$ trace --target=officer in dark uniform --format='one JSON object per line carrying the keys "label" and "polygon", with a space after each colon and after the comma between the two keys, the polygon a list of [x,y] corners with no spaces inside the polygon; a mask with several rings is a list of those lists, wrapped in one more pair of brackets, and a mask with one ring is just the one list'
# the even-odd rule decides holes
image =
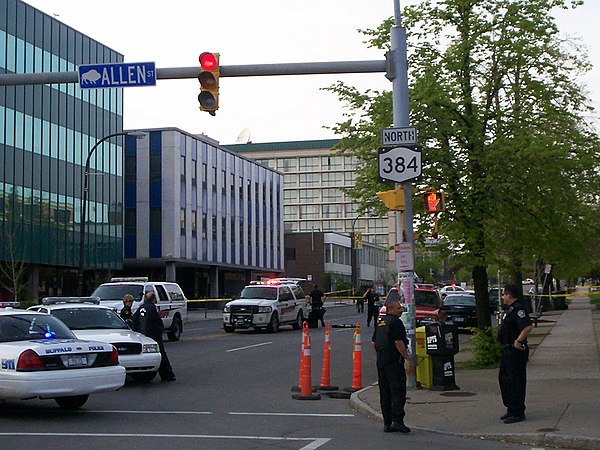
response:
{"label": "officer in dark uniform", "polygon": [[120,316],[127,324],[131,325],[133,317],[132,309],[133,301],[133,296],[130,294],[126,294],[123,298],[123,307],[120,311]]}
{"label": "officer in dark uniform", "polygon": [[162,337],[164,325],[156,307],[156,299],[153,291],[147,291],[143,302],[133,316],[132,327],[134,330],[138,331],[154,340],[158,343],[161,355],[161,362],[158,371],[162,381],[175,381],[176,377],[172,370],[164,345]]}
{"label": "officer in dark uniform", "polygon": [[410,429],[404,424],[406,395],[406,373],[404,367],[404,360],[407,360],[407,372],[413,372],[414,365],[407,350],[408,342],[404,325],[400,318],[404,308],[398,300],[392,300],[387,305],[386,315],[380,318],[375,327],[372,339],[372,345],[377,354],[377,366],[381,408],[384,421],[384,432],[396,432],[409,433]]}
{"label": "officer in dark uniform", "polygon": [[499,372],[499,382],[503,403],[508,410],[501,418],[507,425],[525,420],[526,373],[526,369],[529,353],[527,338],[533,327],[529,316],[523,304],[518,301],[518,287],[513,285],[506,285],[502,293],[503,311],[500,319],[499,334],[499,341],[503,346]]}

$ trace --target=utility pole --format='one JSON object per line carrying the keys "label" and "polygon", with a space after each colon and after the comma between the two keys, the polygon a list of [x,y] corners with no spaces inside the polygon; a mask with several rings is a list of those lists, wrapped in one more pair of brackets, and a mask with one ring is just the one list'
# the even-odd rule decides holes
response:
{"label": "utility pole", "polygon": [[[410,125],[409,110],[408,77],[406,35],[406,30],[402,25],[400,0],[394,0],[395,23],[391,30],[391,60],[393,67],[392,73],[396,76],[392,79],[393,89],[393,121],[395,127],[406,127]],[[405,314],[407,319],[406,324],[407,336],[409,340],[409,350],[416,368],[416,341],[415,337],[416,323],[414,295],[414,251],[413,251],[411,270],[399,272],[398,277],[398,287],[404,295],[407,310]],[[412,190],[412,182],[402,182],[405,198],[405,206],[404,211],[397,211],[395,219],[396,227],[396,242],[401,243],[404,238],[402,234],[402,219],[404,219],[404,227],[407,245],[414,246],[413,231]],[[407,387],[416,388],[416,378],[413,373],[407,377]],[[400,253],[396,252],[397,268],[399,265]]]}

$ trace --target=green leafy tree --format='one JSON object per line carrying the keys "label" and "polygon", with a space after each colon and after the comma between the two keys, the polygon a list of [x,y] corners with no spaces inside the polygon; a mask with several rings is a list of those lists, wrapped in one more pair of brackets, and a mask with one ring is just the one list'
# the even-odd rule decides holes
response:
{"label": "green leafy tree", "polygon": [[[588,243],[599,211],[589,206],[596,203],[600,147],[597,133],[586,119],[591,112],[588,99],[575,79],[589,68],[585,53],[573,43],[562,39],[551,13],[552,8],[577,7],[582,1],[554,0],[439,0],[405,8],[403,14],[408,33],[411,124],[419,129],[419,140],[424,149],[422,184],[446,191],[446,209],[439,229],[448,239],[455,258],[471,268],[476,296],[479,328],[489,326],[487,265],[499,264],[520,278],[523,262],[534,255],[558,265],[575,264],[590,256]],[[379,208],[374,192],[390,187],[377,181],[376,151],[380,130],[392,124],[390,92],[360,91],[339,83],[330,87],[348,107],[347,119],[333,128],[343,136],[339,146],[341,152],[353,152],[362,164],[351,196],[359,201],[363,210]],[[383,49],[389,48],[390,19],[374,30],[365,30],[370,45]]]}

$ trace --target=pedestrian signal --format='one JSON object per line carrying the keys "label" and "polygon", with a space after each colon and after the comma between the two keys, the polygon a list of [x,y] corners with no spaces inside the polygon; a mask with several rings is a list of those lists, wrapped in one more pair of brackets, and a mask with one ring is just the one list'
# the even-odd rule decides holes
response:
{"label": "pedestrian signal", "polygon": [[200,72],[198,76],[198,79],[200,83],[200,93],[198,96],[198,100],[200,104],[200,110],[209,112],[213,117],[218,107],[218,102],[219,80],[220,73],[219,58],[219,53],[204,52],[199,56],[200,68]]}
{"label": "pedestrian signal", "polygon": [[424,194],[425,206],[425,211],[428,213],[436,213],[445,210],[444,192],[427,192]]}

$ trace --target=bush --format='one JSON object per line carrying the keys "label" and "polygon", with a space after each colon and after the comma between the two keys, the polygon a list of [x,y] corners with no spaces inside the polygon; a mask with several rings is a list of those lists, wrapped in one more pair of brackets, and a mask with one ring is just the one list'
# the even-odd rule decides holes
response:
{"label": "bush", "polygon": [[590,303],[594,305],[599,304],[600,304],[600,292],[593,292],[589,294]]}
{"label": "bush", "polygon": [[498,366],[501,357],[502,347],[497,338],[497,330],[491,327],[488,327],[483,329],[477,328],[471,328],[473,335],[471,342],[472,342],[473,346],[472,350],[474,355],[473,366],[477,368],[490,368]]}

